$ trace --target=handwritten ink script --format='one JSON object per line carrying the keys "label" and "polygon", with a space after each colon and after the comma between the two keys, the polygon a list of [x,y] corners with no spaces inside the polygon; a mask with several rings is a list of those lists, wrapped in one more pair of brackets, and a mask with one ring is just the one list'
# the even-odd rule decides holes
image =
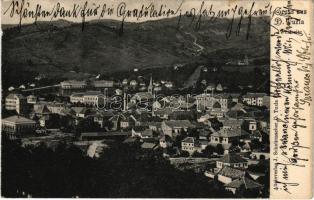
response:
{"label": "handwritten ink script", "polygon": [[309,124],[311,124],[310,113],[310,107],[312,103],[311,90],[311,76],[312,70],[311,51],[312,43],[310,30],[305,28],[306,23],[312,23],[303,19],[307,15],[307,10],[301,9],[293,5],[291,1],[287,1],[285,5],[276,14],[272,20],[272,32],[271,39],[272,43],[271,74],[271,86],[272,106],[271,112],[272,119],[271,128],[273,132],[273,145],[272,149],[273,175],[271,186],[275,191],[282,191],[288,194],[292,194],[301,189],[302,175],[300,172],[305,172],[310,166],[311,153],[310,144],[311,133]]}
{"label": "handwritten ink script", "polygon": [[[17,18],[19,19],[18,23],[20,27],[26,21],[31,21],[36,22],[39,20],[51,21],[59,19],[74,20],[81,20],[83,30],[85,21],[94,19],[116,19],[122,21],[121,26],[122,28],[125,21],[139,22],[143,20],[152,20],[164,18],[178,17],[178,21],[177,25],[179,28],[181,18],[184,17],[191,19],[191,24],[195,29],[199,29],[204,19],[207,21],[213,21],[218,18],[229,18],[231,21],[226,30],[226,37],[230,39],[232,31],[236,31],[237,35],[240,31],[243,18],[248,18],[249,22],[246,28],[247,32],[246,37],[248,38],[251,25],[251,17],[271,16],[280,11],[269,3],[263,3],[262,6],[253,1],[244,5],[235,4],[231,6],[215,7],[214,3],[202,1],[196,3],[191,6],[186,6],[188,1],[178,1],[176,5],[169,7],[166,3],[157,5],[153,2],[147,1],[147,3],[139,4],[135,7],[130,6],[127,2],[121,1],[114,4],[104,0],[103,3],[94,3],[87,1],[79,3],[75,1],[70,5],[65,5],[61,2],[56,2],[49,6],[45,6],[40,3],[33,3],[29,0],[12,0],[4,9],[4,16],[8,16],[10,18]],[[234,18],[239,18],[239,21],[235,22]]]}

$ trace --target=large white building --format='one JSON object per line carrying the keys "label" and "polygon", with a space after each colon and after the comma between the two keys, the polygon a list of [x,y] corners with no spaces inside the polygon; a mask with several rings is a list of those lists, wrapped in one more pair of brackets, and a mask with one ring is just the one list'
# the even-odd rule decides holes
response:
{"label": "large white building", "polygon": [[265,93],[248,93],[245,95],[243,95],[243,103],[244,101],[247,105],[258,106],[263,106],[264,104],[264,97],[267,96]]}
{"label": "large white building", "polygon": [[183,140],[182,140],[181,144],[181,148],[184,152],[185,151],[189,152],[189,154],[193,154],[196,151],[201,152],[202,148],[201,150],[201,143],[200,145],[199,141],[192,137],[187,137]]}
{"label": "large white building", "polygon": [[105,103],[105,96],[99,91],[88,91],[84,93],[75,93],[70,96],[70,102],[73,103],[79,103],[79,102],[84,104],[91,105],[104,105]]}
{"label": "large white building", "polygon": [[102,95],[102,93],[98,91],[89,91],[85,93],[83,97],[84,101],[85,104],[92,105],[97,105],[102,104],[103,106],[104,102],[104,95]]}
{"label": "large white building", "polygon": [[212,110],[217,105],[219,105],[219,108],[220,110],[225,112],[229,110],[229,106],[232,101],[233,101],[233,97],[231,95],[227,94],[220,94],[216,95],[204,93],[204,94],[197,95],[195,98],[196,98],[196,102],[197,108],[198,111],[203,110]]}
{"label": "large white building", "polygon": [[182,132],[180,131],[186,131],[190,128],[194,128],[194,125],[188,120],[165,120],[167,121],[163,121],[161,125],[161,128],[164,134],[169,136],[172,138],[174,138]]}
{"label": "large white building", "polygon": [[93,86],[96,88],[112,88],[114,85],[114,81],[106,80],[98,80],[93,82]]}
{"label": "large white building", "polygon": [[14,139],[18,137],[19,134],[26,133],[32,133],[32,131],[34,131],[36,126],[36,122],[27,118],[16,115],[3,119],[2,120],[2,131],[4,132],[8,135],[10,139]]}
{"label": "large white building", "polygon": [[64,81],[60,83],[62,89],[83,89],[87,87],[87,85],[86,81],[69,80],[68,80],[66,81]]}
{"label": "large white building", "polygon": [[19,94],[10,94],[6,97],[5,102],[5,109],[8,110],[15,110],[18,114],[22,113],[25,109],[27,105],[27,100],[23,95]]}
{"label": "large white building", "polygon": [[70,97],[70,102],[73,103],[84,103],[84,93],[73,93]]}
{"label": "large white building", "polygon": [[33,95],[29,95],[28,97],[27,95],[27,103],[30,104],[35,104],[37,101],[37,97]]}

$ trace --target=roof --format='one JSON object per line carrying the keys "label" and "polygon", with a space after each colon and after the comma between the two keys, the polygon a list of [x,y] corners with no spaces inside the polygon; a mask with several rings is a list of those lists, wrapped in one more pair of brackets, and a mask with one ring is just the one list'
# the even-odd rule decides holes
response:
{"label": "roof", "polygon": [[251,135],[249,136],[253,138],[256,137],[262,137],[262,135],[260,131],[258,130],[253,130],[255,131],[252,131]]}
{"label": "roof", "polygon": [[227,98],[231,97],[231,95],[227,93],[220,93],[222,94],[218,94],[213,97],[217,99],[220,98]]}
{"label": "roof", "polygon": [[143,131],[142,134],[143,138],[145,136],[153,136],[153,131],[151,129],[147,129]]}
{"label": "roof", "polygon": [[205,137],[209,136],[210,132],[209,130],[205,129],[201,129],[199,133],[199,136],[201,136]]}
{"label": "roof", "polygon": [[150,114],[148,113],[143,113],[139,114],[135,113],[136,114],[132,114],[131,117],[136,121],[146,122],[150,121]]}
{"label": "roof", "polygon": [[40,120],[45,120],[45,121],[49,120],[50,117],[47,115],[43,115],[45,116],[40,117]]}
{"label": "roof", "polygon": [[262,97],[267,96],[266,93],[248,93],[245,95],[243,95],[243,98],[249,98]]}
{"label": "roof", "polygon": [[115,115],[114,114],[114,113],[110,111],[101,111],[97,110],[95,116],[96,117],[100,117],[109,118]]}
{"label": "roof", "polygon": [[182,140],[182,142],[189,143],[194,143],[195,141],[196,140],[192,137],[186,137],[186,138]]}
{"label": "roof", "polygon": [[34,112],[38,114],[46,114],[50,113],[50,111],[47,107],[46,105],[40,105],[34,108]]}
{"label": "roof", "polygon": [[227,154],[223,156],[219,161],[223,162],[224,163],[243,163],[248,161],[244,159],[240,156],[236,154]]}
{"label": "roof", "polygon": [[1,120],[4,122],[10,122],[18,124],[27,124],[27,123],[31,124],[35,124],[36,122],[32,120],[21,116],[15,115]]}
{"label": "roof", "polygon": [[218,175],[220,175],[232,178],[234,179],[235,178],[241,178],[245,176],[245,171],[238,169],[233,168],[226,166],[224,166],[218,173]]}
{"label": "roof", "polygon": [[244,188],[246,189],[250,189],[261,188],[262,186],[262,185],[246,177],[241,177],[243,178],[237,179],[225,185],[225,187],[236,188],[240,188],[242,186],[246,187]]}
{"label": "roof", "polygon": [[84,81],[74,80],[64,80],[66,81],[62,81],[61,84],[67,83],[74,84],[79,84],[77,83],[82,84],[86,84],[86,81],[82,80]]}
{"label": "roof", "polygon": [[[171,114],[172,119],[189,119],[193,118],[194,114],[193,111],[179,110],[173,110],[173,112]],[[180,108],[184,108],[187,106],[182,106],[180,103]]]}
{"label": "roof", "polygon": [[161,115],[169,115],[173,112],[172,108],[166,107],[167,108],[157,109],[158,110],[154,111],[154,114]]}
{"label": "roof", "polygon": [[148,130],[148,126],[136,126],[132,129],[137,132],[140,131],[141,131],[141,132],[146,130],[147,128]]}
{"label": "roof", "polygon": [[62,109],[61,113],[62,113],[66,115],[75,115],[75,111],[73,109],[66,107]]}
{"label": "roof", "polygon": [[157,145],[158,144],[148,142],[144,142],[141,146],[141,148],[148,149],[152,149],[156,147]]}
{"label": "roof", "polygon": [[84,95],[84,93],[74,93],[70,96],[73,97],[83,97]]}
{"label": "roof", "polygon": [[160,141],[163,142],[163,141],[166,142],[172,142],[172,140],[170,136],[168,135],[164,135],[160,137]]}
{"label": "roof", "polygon": [[139,92],[135,94],[132,98],[133,99],[152,99],[153,97],[153,95],[151,93],[147,92]]}
{"label": "roof", "polygon": [[208,140],[199,140],[199,143],[202,145],[208,145],[209,144]]}
{"label": "roof", "polygon": [[240,93],[229,93],[229,96],[233,97],[234,99],[234,97],[238,98],[240,95]]}
{"label": "roof", "polygon": [[122,142],[125,143],[133,143],[137,141],[137,138],[133,137],[129,137],[127,138]]}
{"label": "roof", "polygon": [[18,94],[13,93],[9,94],[6,98],[10,99],[19,98],[25,98],[22,94]]}
{"label": "roof", "polygon": [[188,120],[167,120],[169,121],[164,121],[165,124],[170,127],[174,128],[187,127],[187,128],[190,127],[194,127],[194,125]]}
{"label": "roof", "polygon": [[126,119],[126,116],[122,114],[117,114],[113,116],[108,120],[113,121],[118,121],[120,119]]}
{"label": "roof", "polygon": [[79,114],[77,113],[84,114],[88,111],[89,111],[89,108],[83,107],[72,107],[72,109],[75,113]]}
{"label": "roof", "polygon": [[219,122],[220,120],[223,124],[223,126],[231,126],[229,127],[237,126],[241,126],[243,124],[243,120],[234,118],[228,118],[226,119],[220,119]]}
{"label": "roof", "polygon": [[93,95],[98,95],[103,94],[99,91],[87,91],[84,95],[84,96]]}
{"label": "roof", "polygon": [[66,106],[65,103],[59,102],[47,102],[46,106],[47,105],[49,107],[61,107]]}
{"label": "roof", "polygon": [[95,87],[103,85],[104,84],[106,86],[111,86],[112,87],[114,83],[114,81],[110,80],[97,80],[93,82],[94,84],[94,86],[97,86]]}
{"label": "roof", "polygon": [[229,129],[222,129],[217,132],[215,132],[210,136],[221,137],[237,137],[241,136],[241,132],[237,130]]}
{"label": "roof", "polygon": [[245,149],[250,150],[251,148],[251,147],[250,143],[246,142],[240,147],[243,149]]}
{"label": "roof", "polygon": [[155,127],[156,125],[157,128],[162,126],[161,125],[162,122],[157,122],[151,121],[146,124],[150,127]]}
{"label": "roof", "polygon": [[244,107],[245,106],[241,103],[237,103],[230,109],[233,110],[243,111]]}
{"label": "roof", "polygon": [[83,132],[82,134],[81,132],[81,137],[99,137],[106,136],[107,133],[105,132]]}
{"label": "roof", "polygon": [[221,108],[221,106],[219,102],[215,102],[213,106],[213,108]]}

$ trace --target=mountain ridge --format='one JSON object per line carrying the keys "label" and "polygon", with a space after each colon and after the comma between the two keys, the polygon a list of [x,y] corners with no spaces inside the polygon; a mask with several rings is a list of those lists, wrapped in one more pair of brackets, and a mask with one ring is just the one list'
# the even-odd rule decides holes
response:
{"label": "mountain ridge", "polygon": [[[269,57],[269,25],[262,20],[270,20],[264,17],[252,18],[249,42],[245,38],[248,19],[244,18],[241,22],[240,36],[235,36],[236,32],[233,27],[231,38],[228,40],[225,35],[227,28],[231,21],[230,19],[218,19],[214,21],[202,20],[200,28],[195,31],[195,22],[185,18],[180,20],[180,24],[178,28],[178,17],[173,18],[136,23],[125,22],[121,31],[121,21],[109,20],[95,20],[86,22],[82,32],[82,24],[62,20],[23,25],[20,30],[16,27],[11,27],[3,30],[3,68],[9,71],[26,70],[49,74],[58,74],[77,69],[82,72],[95,73],[104,73],[112,71],[129,71],[135,68],[143,69],[159,67],[170,67],[177,64],[203,63],[208,64],[214,63],[220,65],[228,59],[235,60],[248,55],[251,61],[261,60],[262,64],[266,64]],[[234,28],[240,20],[235,19]],[[197,45],[204,47],[201,52]]]}

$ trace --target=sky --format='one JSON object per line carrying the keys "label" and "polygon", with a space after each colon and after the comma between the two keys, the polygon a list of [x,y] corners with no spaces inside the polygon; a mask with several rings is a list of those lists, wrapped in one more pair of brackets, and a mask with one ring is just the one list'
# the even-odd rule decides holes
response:
{"label": "sky", "polygon": [[[113,8],[113,15],[105,15],[100,19],[107,19],[122,20],[122,16],[117,16],[118,5],[122,2],[124,2],[126,6],[126,10],[140,9],[142,5],[147,6],[151,4],[155,6],[155,9],[159,11],[161,5],[163,5],[163,10],[174,9],[172,10],[177,10],[182,3],[182,5],[180,8],[182,14],[184,14],[188,11],[189,13],[194,7],[196,15],[200,9],[203,2],[204,2],[203,10],[205,9],[209,9],[212,4],[212,10],[216,12],[216,13],[220,10],[225,10],[233,8],[237,5],[237,12],[235,17],[239,17],[238,13],[241,6],[245,9],[251,10],[250,9],[254,1],[254,10],[261,8],[268,10],[270,9],[265,8],[269,3],[268,1],[260,0],[255,1],[249,0],[88,0],[87,8],[94,8],[99,5],[100,7],[97,16],[86,17],[85,21],[99,19],[102,8],[105,3],[107,7]],[[12,9],[12,2],[18,2],[21,4],[22,1],[24,1],[24,10],[25,8],[29,11],[35,9],[38,3],[43,8],[41,9],[51,11],[57,4],[59,2],[61,6],[67,9],[72,10],[74,4],[84,7],[86,0],[1,0],[2,5],[1,8],[1,24],[18,24],[20,19],[20,15],[15,12],[13,16],[10,16]],[[140,22],[148,20],[155,20],[165,18],[165,16],[160,17],[146,18],[127,17],[124,21],[135,22]],[[65,20],[76,22],[81,22],[83,17],[72,18],[74,17],[66,17]],[[22,18],[22,24],[27,23],[33,23],[34,19],[28,17]],[[44,21],[57,20],[61,17],[52,18],[38,18],[38,21]],[[225,17],[232,17],[231,13]],[[171,15],[170,17],[175,17]]]}

